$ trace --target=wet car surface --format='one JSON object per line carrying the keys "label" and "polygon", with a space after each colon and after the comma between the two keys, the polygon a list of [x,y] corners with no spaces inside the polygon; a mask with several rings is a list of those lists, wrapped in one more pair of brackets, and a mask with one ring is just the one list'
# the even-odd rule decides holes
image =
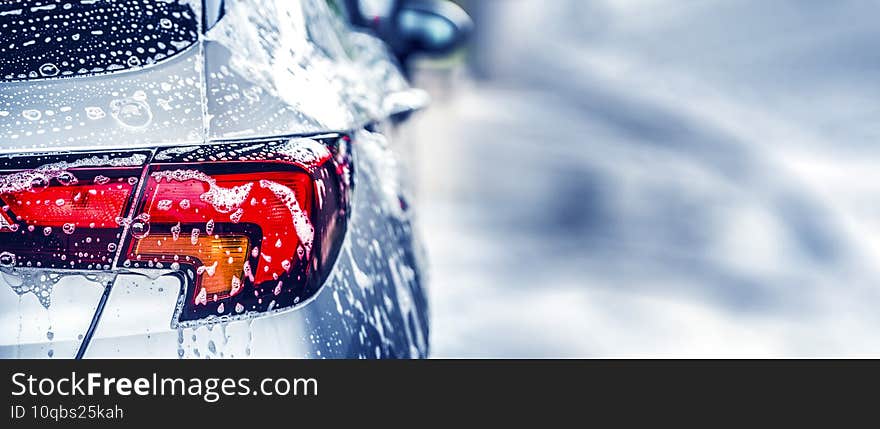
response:
{"label": "wet car surface", "polygon": [[424,107],[425,93],[410,87],[381,40],[351,29],[331,2],[306,0],[269,2],[226,1],[223,17],[205,29],[201,2],[145,1],[13,3],[0,10],[4,27],[17,29],[8,46],[26,45],[28,55],[3,66],[0,93],[0,195],[5,204],[0,230],[0,321],[0,355],[7,357],[246,357],[425,357],[428,352],[427,302],[423,288],[421,248],[412,230],[413,218],[386,131],[395,116]]}

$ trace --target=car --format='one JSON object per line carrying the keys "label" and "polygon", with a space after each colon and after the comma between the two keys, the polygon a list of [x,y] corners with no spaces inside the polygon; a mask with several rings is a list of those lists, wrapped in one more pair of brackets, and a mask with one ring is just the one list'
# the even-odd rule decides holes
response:
{"label": "car", "polygon": [[429,323],[424,256],[415,231],[410,193],[391,139],[411,115],[429,102],[425,92],[410,85],[406,65],[412,53],[443,54],[460,45],[470,24],[459,8],[447,1],[391,1],[388,16],[366,17],[357,1],[317,0],[43,0],[4,2],[0,7],[0,319],[0,358],[108,358],[117,357],[180,358],[300,357],[307,358],[422,358],[429,354]]}

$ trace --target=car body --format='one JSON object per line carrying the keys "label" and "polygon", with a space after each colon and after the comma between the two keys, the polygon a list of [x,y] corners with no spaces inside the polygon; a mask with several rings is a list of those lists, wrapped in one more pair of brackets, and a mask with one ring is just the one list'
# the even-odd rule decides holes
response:
{"label": "car body", "polygon": [[[410,87],[383,41],[348,24],[342,2],[320,0],[228,1],[146,0],[88,1],[18,1],[0,6],[4,65],[0,71],[0,200],[0,357],[283,357],[334,358],[425,357],[428,353],[428,318],[421,249],[415,236],[407,189],[389,140],[394,128],[427,103],[425,92]],[[238,247],[219,248],[234,237]],[[192,192],[191,203],[180,196]]]}

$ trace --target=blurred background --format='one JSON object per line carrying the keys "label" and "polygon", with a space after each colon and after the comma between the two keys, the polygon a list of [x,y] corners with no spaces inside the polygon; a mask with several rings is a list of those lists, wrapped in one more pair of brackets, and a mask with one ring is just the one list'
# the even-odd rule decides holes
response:
{"label": "blurred background", "polygon": [[432,355],[436,357],[549,357],[876,356],[880,350],[880,270],[880,149],[880,49],[879,3],[866,1],[460,0],[476,21],[476,33],[468,49],[451,59],[419,62],[416,83],[432,92],[433,106],[417,116],[411,150],[422,232],[431,262]]}

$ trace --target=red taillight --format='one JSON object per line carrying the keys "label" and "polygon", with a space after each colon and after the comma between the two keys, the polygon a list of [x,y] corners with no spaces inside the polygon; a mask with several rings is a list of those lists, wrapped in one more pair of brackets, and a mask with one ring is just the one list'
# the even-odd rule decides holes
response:
{"label": "red taillight", "polygon": [[[5,204],[4,209],[7,214],[13,213],[16,221],[22,221],[26,224],[53,227],[67,227],[112,228],[118,227],[117,219],[125,215],[124,211],[130,200],[141,173],[140,169],[134,170],[123,171],[116,171],[113,179],[99,174],[102,170],[69,170],[65,179],[48,181],[46,186],[32,187],[16,192],[8,192],[0,194],[0,198]],[[35,182],[42,184],[41,178]]]}
{"label": "red taillight", "polygon": [[[256,283],[276,280],[291,267],[296,260],[309,257],[314,237],[314,230],[309,217],[313,192],[313,183],[309,175],[301,171],[273,171],[208,175],[202,171],[211,170],[211,165],[203,165],[201,171],[187,165],[166,165],[151,171],[146,196],[145,213],[149,215],[151,224],[180,225],[180,233],[190,238],[193,234],[222,235],[233,225],[243,223],[258,226],[262,234],[252,252],[260,256],[253,272],[244,275],[253,277]],[[227,164],[223,169],[236,169]]]}
{"label": "red taillight", "polygon": [[[314,187],[313,181],[305,171],[289,168],[285,170],[264,170],[284,168],[283,164],[239,163],[167,164],[151,168],[145,193],[142,218],[148,219],[149,228],[163,231],[160,235],[149,232],[138,237],[129,257],[132,261],[149,262],[192,263],[197,269],[197,287],[192,298],[194,304],[201,304],[203,289],[207,300],[223,299],[238,292],[246,280],[258,285],[273,281],[283,283],[283,277],[309,258],[314,239],[314,228],[310,217]],[[228,237],[241,237],[233,246],[204,245],[206,239],[218,242]],[[221,173],[230,170],[237,171],[257,168],[251,173]],[[177,257],[172,262],[168,256]]]}
{"label": "red taillight", "polygon": [[326,267],[338,251],[347,215],[347,179],[338,174],[348,162],[345,140],[335,138],[322,144],[312,140],[271,142],[258,149],[251,145],[224,145],[222,153],[227,156],[247,148],[253,154],[220,161],[216,152],[199,156],[184,151],[178,156],[158,156],[149,168],[143,194],[133,213],[130,238],[123,263],[132,268],[172,267],[192,279],[179,318],[180,323],[207,317],[234,317],[244,313],[266,311],[291,307],[314,294],[326,276]]}
{"label": "red taillight", "polygon": [[[147,159],[145,155],[116,158],[108,157],[90,157],[78,163],[58,162],[46,167],[0,174],[0,249],[14,256],[15,266],[73,270],[110,269],[116,256],[123,229],[118,220],[126,216],[144,170],[140,165]],[[102,168],[76,167],[79,164],[107,164]],[[131,166],[114,166],[120,164],[131,164]]]}
{"label": "red taillight", "polygon": [[202,319],[242,317],[295,306],[314,295],[328,274],[328,268],[337,255],[346,229],[350,172],[347,137],[327,136],[321,140],[301,139],[185,147],[103,155],[67,154],[0,159],[0,268],[29,267],[53,269],[175,273],[186,282],[173,325],[189,324]]}

